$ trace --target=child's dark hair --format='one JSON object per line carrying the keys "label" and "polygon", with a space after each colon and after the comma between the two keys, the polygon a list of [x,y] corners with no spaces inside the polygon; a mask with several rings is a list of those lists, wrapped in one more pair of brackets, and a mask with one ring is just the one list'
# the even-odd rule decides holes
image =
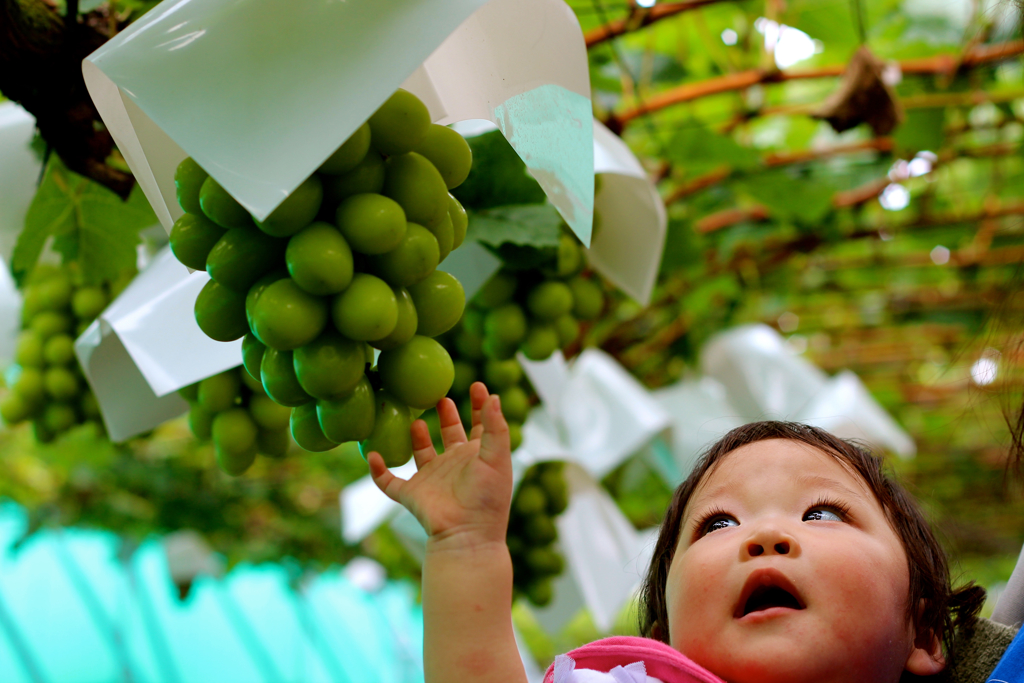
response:
{"label": "child's dark hair", "polygon": [[984,589],[971,583],[952,590],[946,555],[914,499],[885,469],[882,458],[854,443],[840,439],[821,429],[797,423],[764,420],[733,429],[704,453],[687,479],[676,490],[664,518],[648,572],[641,589],[639,615],[640,633],[669,643],[667,608],[665,598],[667,579],[677,544],[685,508],[697,487],[717,466],[727,454],[744,445],[768,439],[790,439],[810,445],[833,457],[867,484],[880,504],[889,523],[899,538],[907,556],[910,581],[907,616],[919,633],[932,632],[942,640],[947,657],[953,652],[952,643],[954,632],[974,619],[986,599]]}

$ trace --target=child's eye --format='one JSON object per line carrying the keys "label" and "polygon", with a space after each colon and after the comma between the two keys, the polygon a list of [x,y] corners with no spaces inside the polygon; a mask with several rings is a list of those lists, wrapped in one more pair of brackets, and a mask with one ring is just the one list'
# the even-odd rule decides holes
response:
{"label": "child's eye", "polygon": [[732,526],[737,526],[740,524],[734,518],[722,516],[718,516],[710,520],[703,525],[703,530],[704,534],[723,529]]}
{"label": "child's eye", "polygon": [[839,513],[826,508],[816,508],[810,510],[804,514],[803,521],[829,521],[842,522],[843,520]]}

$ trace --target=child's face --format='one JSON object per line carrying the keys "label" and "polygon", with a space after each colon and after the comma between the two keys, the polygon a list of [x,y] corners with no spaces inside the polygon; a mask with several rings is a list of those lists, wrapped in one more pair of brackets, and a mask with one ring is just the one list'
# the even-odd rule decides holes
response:
{"label": "child's face", "polygon": [[[669,572],[666,591],[670,645],[731,683],[824,681],[898,681],[914,648],[914,630],[907,618],[909,575],[906,555],[877,500],[866,484],[832,457],[808,445],[791,440],[775,439],[748,444],[725,456],[716,469],[698,486],[685,510],[676,551]],[[700,528],[695,528],[707,513],[713,514]]]}

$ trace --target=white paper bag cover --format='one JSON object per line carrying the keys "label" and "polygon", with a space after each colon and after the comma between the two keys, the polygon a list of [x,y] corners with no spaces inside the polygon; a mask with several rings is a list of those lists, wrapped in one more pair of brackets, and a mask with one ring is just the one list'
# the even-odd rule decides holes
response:
{"label": "white paper bag cover", "polygon": [[[602,174],[600,191],[595,195],[595,215],[599,216],[601,229],[594,233],[587,254],[587,260],[594,269],[616,286],[642,304],[649,303],[662,257],[667,226],[667,215],[663,201],[637,158],[623,141],[597,120],[593,119],[594,173]],[[454,128],[468,138],[495,130],[498,126],[482,121],[467,121]]]}
{"label": "white paper bag cover", "polygon": [[438,123],[478,117],[495,121],[580,238],[589,245],[593,204],[591,109],[587,55],[580,27],[571,9],[560,0],[354,0],[343,2],[289,2],[285,0],[166,0],[84,60],[83,69],[88,89],[103,119],[166,230],[180,213],[173,183],[174,168],[188,154],[258,219],[263,220],[401,85],[421,97]]}
{"label": "white paper bag cover", "polygon": [[24,226],[26,214],[37,189],[37,183],[40,176],[42,164],[30,147],[35,131],[36,125],[34,117],[15,102],[2,102],[0,106],[0,255],[9,264],[16,241]]}
{"label": "white paper bag cover", "polygon": [[542,401],[542,407],[533,409],[523,427],[523,442],[516,455],[527,465],[544,460],[563,460],[577,463],[595,478],[600,479],[670,425],[670,417],[645,388],[608,354],[596,349],[586,349],[567,369],[559,351],[548,361],[536,364],[520,356],[519,361]]}

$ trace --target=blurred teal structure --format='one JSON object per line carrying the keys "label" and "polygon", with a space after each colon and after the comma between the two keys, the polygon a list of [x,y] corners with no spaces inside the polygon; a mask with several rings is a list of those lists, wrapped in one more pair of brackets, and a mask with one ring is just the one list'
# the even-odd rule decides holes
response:
{"label": "blurred teal structure", "polygon": [[171,579],[164,550],[158,539],[146,542],[127,558],[119,555],[123,543],[113,533],[68,529],[36,533],[15,549],[14,544],[23,535],[28,521],[22,509],[10,503],[0,505],[0,682],[11,683],[413,683],[422,681],[422,613],[412,585],[389,582],[369,593],[348,580],[340,570],[320,574],[297,590],[289,584],[286,568],[276,565],[238,566],[222,579],[199,577],[184,601]]}

